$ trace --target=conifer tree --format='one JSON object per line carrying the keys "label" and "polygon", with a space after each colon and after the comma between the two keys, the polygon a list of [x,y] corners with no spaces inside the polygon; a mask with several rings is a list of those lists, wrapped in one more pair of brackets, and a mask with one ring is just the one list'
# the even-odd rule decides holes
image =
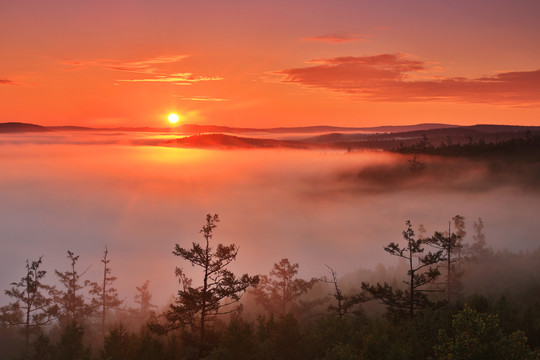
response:
{"label": "conifer tree", "polygon": [[339,287],[337,275],[336,271],[332,268],[330,266],[326,265],[332,277],[329,279],[325,276],[321,281],[328,283],[333,285],[334,290],[330,295],[335,299],[335,303],[328,306],[328,310],[333,314],[337,315],[340,319],[344,317],[350,309],[354,305],[359,301],[353,296],[348,296],[344,294],[342,289]]}
{"label": "conifer tree", "polygon": [[438,249],[442,250],[445,259],[446,275],[445,289],[447,296],[447,301],[450,302],[459,292],[461,286],[460,281],[461,272],[458,272],[455,265],[456,260],[453,257],[457,249],[458,252],[460,248],[458,235],[452,233],[447,235],[440,232],[435,232],[433,236],[424,240],[424,242]]}
{"label": "conifer tree", "polygon": [[185,249],[176,244],[173,254],[182,258],[202,270],[202,285],[194,287],[192,279],[188,278],[182,268],[176,268],[176,273],[182,286],[175,301],[165,315],[167,322],[165,326],[153,324],[150,326],[154,331],[163,332],[177,328],[190,327],[199,330],[199,356],[203,357],[206,351],[205,337],[206,333],[206,325],[214,318],[219,315],[228,314],[240,310],[241,306],[232,306],[240,300],[240,295],[248,288],[257,284],[259,280],[258,276],[250,277],[247,273],[238,278],[226,267],[237,258],[238,248],[235,244],[228,245],[218,244],[215,248],[211,246],[210,241],[219,220],[218,215],[207,214],[206,222],[201,231],[205,241],[201,244],[193,242],[191,249]]}
{"label": "conifer tree", "polygon": [[113,309],[121,305],[123,301],[119,297],[117,289],[112,286],[117,277],[112,276],[110,266],[109,268],[108,249],[106,246],[103,257],[101,260],[104,266],[103,273],[103,278],[101,283],[86,281],[85,284],[90,286],[90,294],[93,295],[91,302],[92,307],[97,311],[101,320],[101,326],[102,334],[105,335],[105,329],[106,317],[108,310]]}
{"label": "conifer tree", "polygon": [[58,309],[54,304],[52,295],[53,287],[43,284],[42,280],[46,274],[46,271],[40,269],[42,262],[41,256],[37,261],[32,261],[31,265],[27,259],[26,264],[26,275],[18,282],[11,283],[11,289],[5,290],[5,294],[13,299],[14,301],[1,308],[1,314],[2,322],[12,326],[22,326],[25,337],[25,349],[28,350],[29,340],[30,335],[33,330],[50,323],[56,317]]}
{"label": "conifer tree", "polygon": [[493,255],[493,250],[487,246],[486,237],[484,233],[484,224],[481,218],[478,218],[478,221],[474,221],[473,224],[474,233],[473,238],[474,239],[473,243],[469,246],[468,251],[469,255],[469,259],[475,262],[479,262],[483,259],[487,258]]}
{"label": "conifer tree", "polygon": [[146,280],[141,286],[136,287],[137,292],[134,297],[135,303],[139,305],[139,308],[134,311],[141,319],[143,321],[147,320],[154,312],[152,309],[157,308],[157,306],[151,303],[152,295],[148,289],[150,281]]}
{"label": "conifer tree", "polygon": [[461,250],[463,247],[463,240],[465,236],[467,233],[465,230],[465,219],[462,215],[457,215],[452,218],[454,222],[454,227],[456,231],[457,240],[456,244],[457,254],[457,262],[458,272],[461,268],[462,262],[463,260],[461,254]]}
{"label": "conifer tree", "polygon": [[63,326],[71,325],[75,320],[78,324],[82,324],[92,313],[92,307],[87,303],[82,291],[87,285],[82,281],[82,278],[88,269],[87,269],[80,274],[76,267],[79,256],[68,250],[67,253],[67,257],[70,261],[70,270],[63,272],[56,270],[55,271],[63,288],[62,290],[55,290],[54,295],[56,304],[58,304],[60,313],[60,321]]}
{"label": "conifer tree", "polygon": [[307,281],[296,277],[299,267],[299,263],[291,264],[287,258],[283,258],[279,262],[274,264],[269,276],[263,275],[258,286],[253,291],[256,301],[260,304],[267,310],[272,313],[284,315],[290,310],[289,305],[293,303],[296,299],[310,290],[318,280],[314,279]]}
{"label": "conifer tree", "polygon": [[406,221],[407,229],[402,233],[406,243],[404,247],[392,242],[383,249],[391,255],[405,259],[408,263],[408,280],[403,282],[409,287],[406,290],[396,289],[386,283],[373,285],[363,282],[362,285],[362,290],[373,298],[379,300],[388,306],[391,310],[398,311],[408,311],[409,316],[413,319],[416,309],[423,308],[430,303],[425,293],[434,290],[426,289],[425,286],[435,280],[440,274],[439,270],[437,265],[445,259],[443,250],[439,250],[435,252],[430,252],[424,254],[423,240],[416,240],[410,221]]}

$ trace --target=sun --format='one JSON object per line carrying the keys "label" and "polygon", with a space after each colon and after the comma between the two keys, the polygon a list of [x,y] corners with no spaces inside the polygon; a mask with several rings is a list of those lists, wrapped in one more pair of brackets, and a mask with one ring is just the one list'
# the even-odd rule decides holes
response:
{"label": "sun", "polygon": [[168,115],[168,121],[173,124],[178,122],[179,120],[179,116],[176,114],[172,113]]}

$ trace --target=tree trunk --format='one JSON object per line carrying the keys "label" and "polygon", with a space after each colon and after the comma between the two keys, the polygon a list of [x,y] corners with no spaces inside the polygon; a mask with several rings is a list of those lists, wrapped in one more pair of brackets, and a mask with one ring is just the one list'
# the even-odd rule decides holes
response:
{"label": "tree trunk", "polygon": [[448,249],[447,255],[448,259],[447,260],[447,267],[448,265],[447,274],[448,279],[447,290],[447,299],[448,303],[450,303],[451,297],[451,289],[452,283],[451,274],[451,253]]}
{"label": "tree trunk", "polygon": [[[105,321],[106,313],[105,315],[106,306],[105,302],[106,298],[106,283],[107,265],[105,261],[104,275],[103,279],[102,294],[102,335],[105,336]],[[105,259],[106,261],[106,255],[108,254],[105,254]]]}
{"label": "tree trunk", "polygon": [[27,354],[29,346],[30,324],[30,303],[27,304],[25,331],[25,351]]}
{"label": "tree trunk", "polygon": [[205,329],[207,298],[208,283],[209,261],[209,236],[205,235],[206,241],[206,246],[205,255],[206,253],[205,262],[205,267],[203,287],[202,296],[201,317],[200,324],[200,335],[199,354],[199,358],[202,358],[204,356],[205,346]]}
{"label": "tree trunk", "polygon": [[410,272],[410,317],[413,318],[414,316],[414,279],[413,262],[413,258],[411,246],[409,244],[409,252]]}
{"label": "tree trunk", "polygon": [[26,306],[27,306],[26,311],[25,335],[25,351],[26,355],[28,353],[29,343],[30,327],[31,307],[32,301],[30,297],[30,286],[29,282],[30,272],[27,273],[26,284],[27,301]]}

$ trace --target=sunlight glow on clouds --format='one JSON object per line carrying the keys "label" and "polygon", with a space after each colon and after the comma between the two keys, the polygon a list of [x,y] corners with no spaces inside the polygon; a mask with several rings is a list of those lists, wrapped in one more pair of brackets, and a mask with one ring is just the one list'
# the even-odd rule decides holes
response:
{"label": "sunlight glow on clouds", "polygon": [[295,68],[278,71],[277,74],[283,75],[282,82],[290,83],[342,93],[351,94],[355,98],[361,100],[399,102],[440,101],[518,105],[527,105],[540,104],[540,70],[505,72],[496,75],[470,79],[462,77],[424,76],[431,71],[440,71],[440,68],[431,69],[428,62],[412,59],[409,55],[399,53],[357,57],[352,56],[332,58],[312,59],[306,63],[319,65],[300,68]]}
{"label": "sunlight glow on clouds", "polygon": [[173,83],[176,85],[191,85],[194,83],[205,81],[209,81],[224,80],[220,77],[213,77],[195,76],[191,73],[175,73],[177,74],[165,75],[157,75],[155,78],[137,79],[117,80],[124,82],[164,82]]}
{"label": "sunlight glow on clouds", "polygon": [[16,83],[11,80],[7,79],[0,79],[0,84],[9,85],[16,85]]}
{"label": "sunlight glow on clouds", "polygon": [[196,101],[218,102],[220,102],[230,101],[229,99],[219,98],[210,97],[206,96],[190,96],[192,97],[184,96],[175,96],[181,100]]}
{"label": "sunlight glow on clouds", "polygon": [[333,34],[329,34],[320,36],[308,37],[302,39],[303,41],[312,42],[319,42],[335,44],[355,42],[364,41],[370,41],[367,39],[367,35],[354,33],[335,33]]}
{"label": "sunlight glow on clouds", "polygon": [[167,64],[177,62],[189,56],[187,55],[175,55],[171,56],[162,56],[136,61],[124,61],[108,59],[101,59],[86,61],[64,61],[62,64],[72,66],[65,70],[73,70],[78,69],[84,66],[91,66],[104,68],[110,70],[131,72],[140,73],[155,73],[157,70],[155,65]]}

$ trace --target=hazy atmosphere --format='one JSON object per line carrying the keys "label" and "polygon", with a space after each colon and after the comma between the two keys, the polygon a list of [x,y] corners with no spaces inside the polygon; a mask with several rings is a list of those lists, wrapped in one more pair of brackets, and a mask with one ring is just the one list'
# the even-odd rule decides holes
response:
{"label": "hazy atmosphere", "polygon": [[455,360],[459,359],[540,360],[540,243],[538,224],[540,201],[540,0],[380,0],[281,0],[267,1],[93,0],[0,0],[0,337],[0,357],[12,360]]}
{"label": "hazy atmosphere", "polygon": [[[1,282],[7,284],[17,277],[25,260],[44,256],[44,267],[50,271],[69,266],[64,254],[67,249],[79,254],[81,267],[91,266],[87,277],[98,276],[100,269],[99,259],[104,247],[108,246],[120,293],[131,303],[136,286],[150,279],[156,302],[164,304],[178,289],[173,270],[179,263],[172,253],[175,242],[187,246],[202,239],[199,231],[207,213],[219,213],[222,221],[215,235],[217,241],[240,245],[240,257],[234,266],[252,273],[264,273],[283,256],[302,264],[301,272],[304,277],[321,277],[326,271],[325,264],[332,265],[341,275],[362,268],[374,268],[378,263],[393,264],[394,260],[385,255],[383,248],[389,241],[399,241],[406,219],[416,226],[423,224],[429,233],[446,230],[452,217],[459,214],[471,222],[482,217],[489,245],[496,249],[533,250],[539,245],[535,230],[540,206],[539,188],[522,187],[517,181],[495,182],[483,164],[459,160],[434,159],[430,167],[438,167],[435,172],[409,182],[397,168],[408,166],[406,155],[364,151],[264,149],[248,150],[210,150],[121,145],[144,139],[144,135],[96,133],[88,135],[68,133],[55,135],[3,135],[0,141],[20,143],[2,145],[2,168],[0,212],[3,242]],[[157,135],[145,135],[150,141]]]}

